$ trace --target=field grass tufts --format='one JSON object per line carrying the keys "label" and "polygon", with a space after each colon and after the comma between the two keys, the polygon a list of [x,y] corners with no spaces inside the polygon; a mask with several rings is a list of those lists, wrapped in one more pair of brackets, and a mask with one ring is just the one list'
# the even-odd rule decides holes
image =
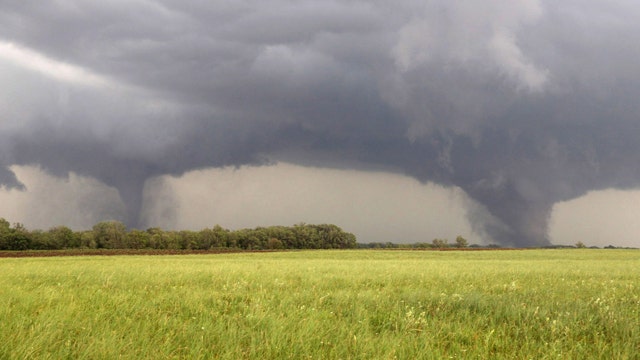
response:
{"label": "field grass tufts", "polygon": [[221,254],[213,255],[74,257],[0,259],[0,359],[449,359],[637,359],[640,349],[640,250],[582,250],[570,249],[481,252],[435,252],[359,250]]}

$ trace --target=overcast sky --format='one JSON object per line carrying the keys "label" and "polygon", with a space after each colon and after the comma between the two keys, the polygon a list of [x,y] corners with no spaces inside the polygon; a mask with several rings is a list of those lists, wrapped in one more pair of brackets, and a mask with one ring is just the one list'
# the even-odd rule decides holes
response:
{"label": "overcast sky", "polygon": [[640,70],[640,5],[634,1],[565,0],[401,1],[169,1],[38,1],[0,3],[0,216],[38,229],[61,224],[83,229],[102,219],[119,219],[133,227],[200,228],[217,224],[232,228],[277,224],[331,222],[357,234],[361,242],[378,241],[412,242],[462,235],[474,242],[526,246],[582,241],[588,244],[640,246],[638,193],[634,191],[640,184]]}

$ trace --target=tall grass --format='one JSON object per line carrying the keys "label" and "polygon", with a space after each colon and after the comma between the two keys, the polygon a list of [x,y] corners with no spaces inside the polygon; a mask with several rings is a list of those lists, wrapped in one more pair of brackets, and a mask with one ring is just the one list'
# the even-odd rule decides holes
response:
{"label": "tall grass", "polygon": [[275,253],[171,256],[132,256],[0,259],[0,359],[213,359],[340,359],[487,359],[635,359],[640,353],[640,252],[631,250],[588,250],[543,250],[472,252],[390,251],[310,251]]}

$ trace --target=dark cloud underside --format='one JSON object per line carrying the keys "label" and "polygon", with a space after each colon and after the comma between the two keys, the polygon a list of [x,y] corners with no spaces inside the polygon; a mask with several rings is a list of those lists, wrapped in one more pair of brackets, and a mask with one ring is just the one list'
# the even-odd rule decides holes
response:
{"label": "dark cloud underside", "polygon": [[500,243],[525,246],[547,244],[547,222],[553,204],[607,187],[632,188],[640,183],[639,109],[640,6],[631,0],[605,4],[599,1],[488,0],[481,3],[445,0],[384,2],[336,1],[133,1],[121,2],[63,1],[48,3],[25,1],[0,5],[1,66],[8,71],[0,95],[0,150],[0,183],[10,187],[19,185],[8,167],[15,164],[37,164],[50,173],[62,176],[71,172],[91,176],[117,188],[128,207],[128,223],[137,223],[145,180],[156,175],[181,173],[199,168],[262,163],[281,159],[340,167],[379,168],[406,173],[422,181],[459,186],[493,215],[492,221],[479,214],[471,219],[482,233]]}

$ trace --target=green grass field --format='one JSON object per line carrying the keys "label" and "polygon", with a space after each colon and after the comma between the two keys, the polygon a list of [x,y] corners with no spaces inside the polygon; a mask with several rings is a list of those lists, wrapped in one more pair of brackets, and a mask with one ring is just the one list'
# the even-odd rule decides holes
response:
{"label": "green grass field", "polygon": [[357,250],[162,256],[103,256],[0,259],[0,359],[395,359],[640,359],[640,250],[572,250],[464,251],[383,251]]}

